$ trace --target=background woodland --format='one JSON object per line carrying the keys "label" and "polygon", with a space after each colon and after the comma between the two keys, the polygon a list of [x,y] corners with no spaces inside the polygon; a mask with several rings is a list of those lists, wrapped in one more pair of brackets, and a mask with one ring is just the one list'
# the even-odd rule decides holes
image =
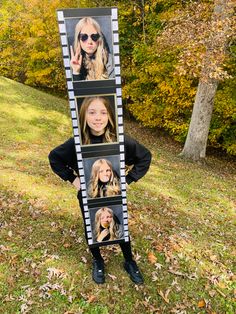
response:
{"label": "background woodland", "polygon": [[[119,26],[124,108],[130,115],[147,127],[163,129],[173,136],[176,141],[185,142],[191,117],[193,105],[201,73],[204,65],[202,61],[206,52],[206,42],[211,37],[213,30],[209,27],[214,6],[214,1],[208,0],[201,1],[159,0],[105,1],[41,0],[32,0],[6,1],[2,0],[0,9],[1,29],[0,71],[1,75],[31,86],[48,91],[53,94],[67,95],[61,49],[56,16],[56,9],[63,8],[118,6],[119,10]],[[223,54],[219,46],[212,53],[215,64],[215,70],[209,75],[218,81],[218,86],[214,101],[214,108],[210,124],[208,139],[208,145],[225,150],[228,154],[236,155],[235,135],[236,131],[236,118],[235,57],[236,53],[235,40],[233,36],[234,29],[231,22],[228,32],[224,35],[227,40]],[[223,29],[223,23],[216,26]]]}

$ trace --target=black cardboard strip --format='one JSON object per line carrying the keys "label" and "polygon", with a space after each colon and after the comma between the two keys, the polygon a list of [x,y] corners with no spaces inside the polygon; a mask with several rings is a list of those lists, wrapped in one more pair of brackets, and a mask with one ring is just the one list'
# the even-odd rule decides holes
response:
{"label": "black cardboard strip", "polygon": [[123,204],[122,199],[122,195],[118,195],[120,196],[104,197],[102,198],[88,199],[88,206],[89,208],[96,207],[104,206],[115,205],[121,205]]}
{"label": "black cardboard strip", "polygon": [[114,87],[115,89],[116,85],[115,79],[106,79],[108,80],[103,80],[81,81],[73,81],[73,85],[75,92],[79,89],[79,90],[84,89],[96,88],[113,87]]}
{"label": "black cardboard strip", "polygon": [[[120,199],[118,201],[117,197],[116,199],[114,199],[115,197],[106,198],[107,200],[106,205],[107,207],[115,205],[118,205],[123,206],[122,200],[122,196],[119,196]],[[90,203],[91,199],[89,199],[88,204],[88,208],[89,210],[94,208],[95,207],[100,207],[100,206],[102,202],[99,203],[98,206],[93,206],[95,205]],[[127,213],[127,208],[126,210],[122,213]],[[99,199],[101,198],[97,199],[96,200],[101,200]],[[94,201],[95,202],[95,198]]]}
{"label": "black cardboard strip", "polygon": [[113,8],[80,8],[78,9],[59,9],[56,11],[62,11],[64,15],[64,18],[82,17],[91,16],[111,16],[111,9]]}
{"label": "black cardboard strip", "polygon": [[125,241],[124,237],[123,239],[109,241],[99,242],[94,243],[89,245],[91,248],[99,246],[105,246],[109,245],[114,244],[124,243]]}
{"label": "black cardboard strip", "polygon": [[120,154],[120,148],[119,144],[107,144],[103,145],[99,144],[100,145],[92,144],[94,145],[85,146],[81,146],[81,150],[83,158],[96,157],[107,155],[113,155]]}
{"label": "black cardboard strip", "polygon": [[74,94],[76,97],[79,96],[83,96],[98,95],[112,94],[116,93],[116,88],[115,86],[113,87],[99,87],[89,88],[85,88],[78,90],[74,90]]}

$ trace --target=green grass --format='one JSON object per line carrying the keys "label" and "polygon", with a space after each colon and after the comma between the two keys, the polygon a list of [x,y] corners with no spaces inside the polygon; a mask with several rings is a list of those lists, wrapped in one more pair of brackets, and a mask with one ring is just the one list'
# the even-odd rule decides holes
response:
{"label": "green grass", "polygon": [[102,249],[106,262],[106,283],[99,287],[91,280],[91,258],[85,242],[82,221],[74,187],[56,177],[49,167],[47,156],[51,149],[71,136],[71,125],[68,106],[66,101],[1,77],[0,82],[0,132],[1,136],[0,153],[0,240],[0,313],[14,314],[19,313],[72,313],[173,313],[203,313],[232,314],[236,312],[235,241],[236,236],[235,215],[236,196],[235,191],[235,162],[224,157],[209,156],[205,165],[188,162],[178,157],[181,147],[170,139],[158,132],[144,129],[135,122],[125,121],[125,131],[145,144],[152,152],[153,158],[150,172],[141,180],[128,188],[129,215],[129,228],[131,235],[134,255],[144,275],[146,285],[138,287],[131,282],[122,268],[123,258],[118,246],[110,246]]}

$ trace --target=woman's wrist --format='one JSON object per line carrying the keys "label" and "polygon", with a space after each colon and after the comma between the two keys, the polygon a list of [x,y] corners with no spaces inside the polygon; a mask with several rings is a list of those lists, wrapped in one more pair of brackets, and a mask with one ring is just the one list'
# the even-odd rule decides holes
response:
{"label": "woman's wrist", "polygon": [[72,70],[72,74],[75,75],[80,75],[80,71],[78,71]]}
{"label": "woman's wrist", "polygon": [[80,180],[77,176],[72,183],[76,188],[78,190],[80,190]]}

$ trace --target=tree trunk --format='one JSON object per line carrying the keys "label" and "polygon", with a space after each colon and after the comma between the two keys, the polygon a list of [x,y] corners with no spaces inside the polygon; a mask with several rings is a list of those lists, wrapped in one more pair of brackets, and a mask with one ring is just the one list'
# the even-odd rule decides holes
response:
{"label": "tree trunk", "polygon": [[210,124],[211,119],[213,110],[214,101],[214,97],[217,89],[218,83],[217,81],[208,82],[199,82],[191,119],[187,137],[183,150],[180,155],[186,158],[191,159],[195,161],[205,158],[207,142]]}
{"label": "tree trunk", "polygon": [[[220,68],[226,50],[227,40],[226,32],[229,27],[229,18],[232,14],[230,7],[231,0],[215,0],[214,7],[214,12],[212,18],[212,32],[209,37],[209,40],[206,46],[206,55],[203,62],[202,71],[195,100],[190,125],[184,147],[180,155],[185,158],[197,161],[205,158],[207,142],[211,119],[213,110],[214,98],[218,85],[219,79],[214,78],[217,68]],[[222,52],[222,59],[215,59],[215,50]]]}

